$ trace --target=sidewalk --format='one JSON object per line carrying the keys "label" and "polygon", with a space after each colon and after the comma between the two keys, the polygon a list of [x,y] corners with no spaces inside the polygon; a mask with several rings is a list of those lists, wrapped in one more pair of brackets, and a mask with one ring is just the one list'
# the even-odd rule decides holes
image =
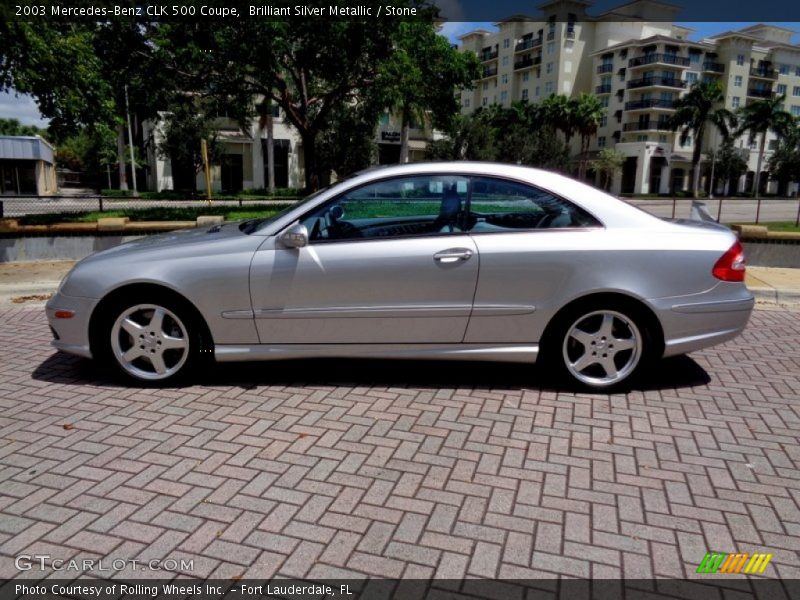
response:
{"label": "sidewalk", "polygon": [[[75,263],[71,261],[43,262],[0,263],[0,304],[8,303],[16,299],[18,304],[21,298],[28,296],[37,296],[29,301],[40,301],[39,296],[54,293],[61,279]],[[748,287],[754,294],[758,303],[784,305],[800,305],[800,269],[761,267],[748,267],[746,283]]]}

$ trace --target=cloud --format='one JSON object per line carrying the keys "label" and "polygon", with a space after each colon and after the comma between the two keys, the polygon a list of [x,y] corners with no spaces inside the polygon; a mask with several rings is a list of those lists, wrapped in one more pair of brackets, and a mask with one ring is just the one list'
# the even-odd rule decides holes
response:
{"label": "cloud", "polygon": [[458,43],[458,36],[462,35],[471,31],[478,29],[484,29],[493,30],[497,28],[492,23],[486,22],[475,22],[449,21],[443,24],[440,30],[440,33],[449,39],[451,43]]}
{"label": "cloud", "polygon": [[13,89],[5,93],[0,93],[0,118],[15,119],[26,125],[34,125],[38,127],[45,128],[49,125],[49,120],[43,119],[32,97],[27,95],[19,94]]}

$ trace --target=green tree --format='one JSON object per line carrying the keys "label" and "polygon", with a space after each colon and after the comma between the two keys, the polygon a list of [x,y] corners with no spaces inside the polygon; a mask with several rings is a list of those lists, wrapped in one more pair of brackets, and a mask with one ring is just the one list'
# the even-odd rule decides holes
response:
{"label": "green tree", "polygon": [[378,148],[374,138],[378,112],[376,107],[365,104],[339,106],[334,110],[325,129],[318,134],[317,140],[318,162],[321,174],[320,185],[328,184],[325,175],[333,170],[340,180],[356,172],[367,168],[376,162]]}
{"label": "green tree", "polygon": [[598,154],[597,158],[592,163],[593,168],[601,175],[602,187],[605,191],[609,189],[615,176],[622,172],[623,167],[626,157],[622,152],[609,148],[603,148]]}
{"label": "green tree", "polygon": [[429,144],[426,153],[426,160],[462,160],[485,161],[492,160],[494,156],[491,126],[487,121],[473,113],[466,115],[456,115],[446,132],[446,136]]}
{"label": "green tree", "polygon": [[571,101],[571,111],[573,115],[576,132],[580,135],[581,142],[578,177],[584,179],[586,175],[587,161],[587,156],[591,138],[595,136],[601,120],[605,113],[605,109],[596,95],[586,93],[582,93]]}
{"label": "green tree", "polygon": [[769,169],[773,177],[779,181],[779,194],[785,194],[787,189],[787,183],[794,181],[800,181],[800,120],[795,119],[791,127],[787,129],[784,136],[779,141],[778,146],[770,158],[768,164]]}
{"label": "green tree", "polygon": [[761,173],[766,144],[767,133],[771,131],[780,137],[790,130],[794,121],[792,116],[784,110],[785,95],[781,95],[756,101],[749,103],[739,111],[740,126],[738,132],[739,136],[747,131],[751,143],[759,136],[759,149],[754,184],[755,197],[760,199],[760,191]]}
{"label": "green tree", "polygon": [[675,110],[669,122],[673,131],[681,131],[680,139],[682,143],[687,143],[689,136],[693,136],[694,144],[692,157],[693,173],[692,193],[695,198],[699,196],[700,178],[700,164],[705,133],[709,125],[718,129],[724,138],[728,137],[735,126],[734,115],[726,109],[717,106],[724,101],[724,94],[718,82],[700,82],[694,84],[686,95],[675,101],[674,106]]}
{"label": "green tree", "polygon": [[422,125],[429,124],[439,128],[447,128],[451,123],[453,116],[458,113],[459,105],[454,95],[454,89],[471,89],[473,81],[479,77],[480,66],[476,56],[468,52],[460,52],[452,47],[446,38],[438,34],[431,22],[426,20],[412,20],[399,23],[395,32],[393,53],[380,65],[374,89],[383,104],[393,112],[399,115],[401,122],[401,142],[399,163],[408,162],[410,122],[414,121]]}
{"label": "green tree", "polygon": [[11,136],[39,136],[46,139],[49,137],[47,130],[31,125],[24,125],[17,119],[10,119],[0,118],[0,135]]}
{"label": "green tree", "polygon": [[575,134],[577,126],[574,110],[575,106],[566,95],[560,95],[552,94],[541,102],[541,105],[545,121],[551,126],[557,130],[561,131],[564,135],[565,142],[569,144],[573,135]]}
{"label": "green tree", "polygon": [[[709,160],[714,163],[715,178],[722,178],[724,182],[724,186],[723,195],[729,195],[731,183],[736,187],[736,182],[747,170],[747,160],[744,158],[742,150],[735,148],[733,139],[729,138],[723,141],[718,151],[709,151]],[[714,184],[712,180],[711,184],[712,188]]]}
{"label": "green tree", "polygon": [[196,192],[196,177],[203,167],[201,148],[201,141],[206,140],[208,147],[209,163],[218,164],[222,156],[222,148],[217,137],[217,130],[214,124],[214,115],[210,113],[200,97],[185,96],[183,102],[173,104],[171,112],[165,115],[163,126],[163,137],[157,149],[161,156],[170,160],[173,174],[173,189],[178,190],[189,190]]}

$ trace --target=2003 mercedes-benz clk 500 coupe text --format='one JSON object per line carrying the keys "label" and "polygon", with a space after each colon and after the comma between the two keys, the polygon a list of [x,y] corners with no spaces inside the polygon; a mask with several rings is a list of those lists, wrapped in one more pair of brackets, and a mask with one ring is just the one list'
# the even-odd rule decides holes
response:
{"label": "2003 mercedes-benz clk 500 coupe text", "polygon": [[207,358],[228,362],[306,357],[349,357],[489,360],[531,362],[542,359],[586,389],[609,389],[631,379],[657,358],[684,353],[730,340],[744,329],[755,301],[744,285],[744,258],[740,244],[729,230],[715,224],[661,220],[596,189],[557,174],[518,166],[462,162],[412,164],[371,170],[319,192],[273,217],[145,238],[87,257],[72,269],[46,307],[57,349],[106,362],[133,380],[166,383],[183,376]]}

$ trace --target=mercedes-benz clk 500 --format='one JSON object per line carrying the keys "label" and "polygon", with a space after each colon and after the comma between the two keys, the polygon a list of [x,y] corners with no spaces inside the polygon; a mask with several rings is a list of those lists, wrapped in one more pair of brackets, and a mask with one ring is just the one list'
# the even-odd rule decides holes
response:
{"label": "mercedes-benz clk 500", "polygon": [[499,164],[455,162],[414,164],[369,170],[317,193],[271,217],[139,239],[85,258],[67,275],[46,310],[59,350],[99,360],[133,381],[167,384],[186,376],[205,361],[249,361],[315,357],[351,357],[544,362],[581,387],[604,391],[630,382],[656,360],[719,344],[737,336],[747,323],[755,300],[744,284],[744,256],[738,240],[727,228],[711,223],[662,220],[596,189],[552,172]]}

